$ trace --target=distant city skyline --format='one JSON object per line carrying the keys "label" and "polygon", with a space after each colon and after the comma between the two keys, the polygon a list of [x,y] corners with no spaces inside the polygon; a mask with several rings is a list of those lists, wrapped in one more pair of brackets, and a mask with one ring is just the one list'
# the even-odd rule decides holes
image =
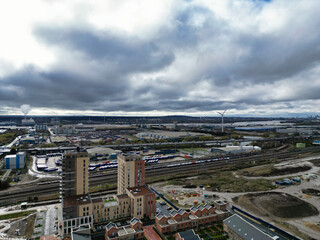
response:
{"label": "distant city skyline", "polygon": [[37,0],[23,1],[14,0],[0,2],[0,28],[2,32],[0,47],[0,115],[22,115],[21,105],[30,105],[29,115],[153,116],[180,115],[218,117],[217,111],[228,109],[226,116],[247,116],[260,117],[264,116],[295,117],[316,116],[320,111],[320,14],[320,1],[278,0],[265,1],[261,0],[156,0],[65,1],[59,0],[49,1]]}

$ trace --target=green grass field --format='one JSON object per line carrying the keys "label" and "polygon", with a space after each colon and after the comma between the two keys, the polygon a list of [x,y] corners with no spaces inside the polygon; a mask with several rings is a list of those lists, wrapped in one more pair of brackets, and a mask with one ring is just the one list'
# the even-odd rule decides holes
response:
{"label": "green grass field", "polygon": [[35,210],[31,210],[29,211],[25,211],[13,213],[8,214],[0,215],[0,220],[4,220],[16,218],[24,217],[36,212]]}

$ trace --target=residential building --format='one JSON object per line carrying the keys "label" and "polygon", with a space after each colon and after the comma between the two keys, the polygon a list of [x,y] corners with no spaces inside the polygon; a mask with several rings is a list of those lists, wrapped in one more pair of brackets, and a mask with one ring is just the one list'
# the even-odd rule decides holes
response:
{"label": "residential building", "polygon": [[234,214],[228,218],[223,221],[224,229],[225,232],[227,233],[230,240],[253,240],[251,239],[258,240],[270,240],[275,239],[265,233],[255,226],[236,214]]}
{"label": "residential building", "polygon": [[71,233],[72,228],[77,227],[82,224],[89,224],[92,228],[96,224],[102,224],[113,220],[127,218],[154,218],[156,209],[155,195],[150,189],[145,186],[145,164],[141,157],[135,154],[122,154],[118,156],[118,160],[120,167],[118,167],[118,176],[121,176],[118,182],[118,195],[101,198],[94,198],[90,196],[88,189],[88,171],[89,159],[87,151],[79,149],[75,151],[66,152],[65,158],[62,162],[62,177],[61,188],[62,206],[61,233],[67,235]]}
{"label": "residential building", "polygon": [[214,223],[219,222],[223,219],[227,218],[230,214],[226,209],[224,211],[216,209],[210,205],[206,204],[205,205],[193,206],[190,210],[190,212],[186,212],[185,210],[181,209],[177,211],[173,210],[167,215],[161,213],[156,216],[156,228],[160,233],[164,234],[168,234],[177,232],[192,228],[198,229],[199,226],[209,225]]}
{"label": "residential building", "polygon": [[195,233],[193,229],[190,229],[183,232],[180,232],[176,233],[175,238],[177,240],[202,240],[202,238],[200,238],[198,234]]}
{"label": "residential building", "polygon": [[118,195],[127,194],[127,188],[141,187],[145,185],[145,163],[144,161],[139,155],[135,154],[121,154],[118,158]]}
{"label": "residential building", "polygon": [[92,204],[93,202],[89,194],[89,181],[89,177],[88,170],[89,160],[87,152],[84,150],[79,149],[76,151],[70,151],[65,154],[65,158],[62,162],[62,175],[60,187],[61,191],[61,203],[62,213],[61,226],[62,234],[70,234],[72,229],[73,228],[83,224],[87,224],[92,225],[93,221],[92,210]]}
{"label": "residential building", "polygon": [[144,234],[142,222],[138,219],[136,218],[131,219],[131,220],[129,225],[121,226],[118,227],[115,223],[111,222],[106,226],[105,237],[106,240],[110,240],[139,239],[144,239]]}

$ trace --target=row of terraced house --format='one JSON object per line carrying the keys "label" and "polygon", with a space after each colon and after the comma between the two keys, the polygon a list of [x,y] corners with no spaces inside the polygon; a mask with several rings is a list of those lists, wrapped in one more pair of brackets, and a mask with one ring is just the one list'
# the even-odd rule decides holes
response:
{"label": "row of terraced house", "polygon": [[168,215],[160,213],[156,217],[156,227],[157,231],[161,234],[169,234],[181,231],[192,228],[193,229],[197,229],[201,226],[210,225],[221,221],[229,216],[230,216],[230,212],[226,208],[227,204],[221,201],[215,201],[214,207],[208,204],[196,206],[192,207],[189,212],[182,209],[177,210],[172,210]]}
{"label": "row of terraced house", "polygon": [[[188,229],[197,229],[202,226],[211,225],[218,222],[222,222],[222,220],[230,216],[230,212],[226,210],[226,203],[221,201],[216,201],[213,206],[206,204],[192,207],[189,212],[182,209],[177,210],[173,210],[167,215],[161,213],[156,216],[156,221],[155,227],[158,233],[162,236],[175,233],[184,231]],[[105,239],[108,240],[136,239],[144,239],[144,235],[143,226],[142,222],[138,218],[134,218],[130,221],[130,225],[122,226],[117,226],[115,223],[111,222],[106,226]]]}

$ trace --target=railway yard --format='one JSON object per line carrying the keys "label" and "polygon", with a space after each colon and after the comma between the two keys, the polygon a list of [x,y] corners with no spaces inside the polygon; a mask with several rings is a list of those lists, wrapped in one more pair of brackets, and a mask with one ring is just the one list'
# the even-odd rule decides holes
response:
{"label": "railway yard", "polygon": [[[194,204],[211,203],[215,200],[228,201],[229,207],[235,205],[269,221],[304,239],[313,239],[319,232],[320,210],[318,193],[320,189],[318,183],[320,150],[317,146],[312,148],[296,149],[292,151],[283,150],[279,151],[267,151],[235,155],[213,156],[204,156],[200,158],[193,158],[189,156],[174,156],[166,157],[166,155],[146,157],[146,178],[147,184],[164,195],[180,208],[188,208]],[[20,212],[20,203],[28,201],[28,210],[36,210],[35,214],[23,219],[25,225],[34,220],[33,234],[28,233],[21,222],[12,222],[2,221],[2,231],[0,228],[0,234],[6,233],[12,236],[20,234],[36,238],[44,234],[55,233],[57,228],[57,210],[60,206],[59,202],[60,170],[59,165],[55,171],[45,171],[37,168],[37,160],[46,156],[32,156],[32,161],[29,165],[29,179],[13,184],[7,189],[0,192],[1,214]],[[117,175],[116,161],[102,161],[100,167],[97,162],[92,162],[91,168],[95,163],[95,169],[90,172],[89,179],[91,196],[95,197],[115,194]],[[50,154],[48,162],[51,169],[54,167],[54,163],[61,161],[63,154]],[[302,180],[298,185],[292,181],[292,185],[280,185],[275,183],[284,179],[292,179],[298,177]],[[277,214],[297,207],[304,210],[295,212],[298,215],[285,217]],[[275,204],[282,201],[283,206],[278,206],[276,211],[261,212],[256,209],[270,209],[269,203]],[[8,224],[19,231],[6,231]],[[308,175],[315,177],[307,180],[302,177]]]}

